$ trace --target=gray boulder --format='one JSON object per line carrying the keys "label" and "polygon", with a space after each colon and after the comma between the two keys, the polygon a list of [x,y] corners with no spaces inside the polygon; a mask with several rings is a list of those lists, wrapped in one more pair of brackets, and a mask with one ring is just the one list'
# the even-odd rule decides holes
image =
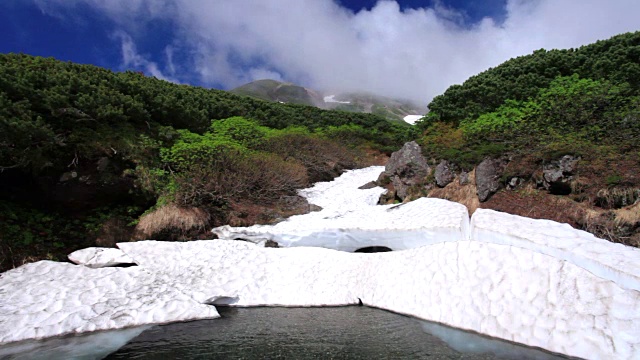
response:
{"label": "gray boulder", "polygon": [[430,168],[426,160],[422,154],[421,147],[414,141],[405,143],[401,149],[392,154],[385,167],[385,172],[388,176],[399,175],[412,176],[419,173],[424,173],[424,177],[429,173]]}
{"label": "gray boulder", "polygon": [[420,146],[414,141],[406,143],[399,151],[393,153],[386,165],[384,174],[391,182],[396,193],[396,196],[403,200],[408,194],[409,187],[423,183],[426,177],[430,174],[431,170],[426,160],[422,154]]}
{"label": "gray boulder", "polygon": [[499,190],[502,185],[500,180],[503,172],[506,165],[506,161],[501,159],[496,159],[486,158],[477,166],[475,176],[478,197],[481,203],[488,200],[493,194]]}
{"label": "gray boulder", "polygon": [[453,171],[454,165],[447,161],[448,160],[443,160],[436,166],[434,175],[437,187],[444,187],[453,181],[455,177],[455,172]]}
{"label": "gray boulder", "polygon": [[577,163],[581,159],[569,155],[565,155],[560,160],[552,162],[543,166],[543,175],[542,184],[544,188],[553,194],[562,195],[566,195],[571,193],[571,188],[570,184],[574,177]]}

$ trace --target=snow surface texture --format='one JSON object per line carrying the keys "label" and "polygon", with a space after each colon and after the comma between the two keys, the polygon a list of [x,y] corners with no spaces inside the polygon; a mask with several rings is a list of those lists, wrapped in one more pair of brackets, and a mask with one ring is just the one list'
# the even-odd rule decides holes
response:
{"label": "snow surface texture", "polygon": [[623,288],[640,291],[640,249],[610,242],[596,237],[592,234],[574,229],[569,225],[548,220],[532,219],[486,209],[479,209],[474,214],[471,221],[471,236],[473,240],[520,247],[570,262],[602,278],[613,281]]}
{"label": "snow surface texture", "polygon": [[[88,267],[46,261],[27,265],[0,275],[0,343],[104,329],[113,329],[144,324],[217,317],[215,308],[203,304],[246,306],[270,305],[305,306],[364,304],[569,355],[593,359],[640,358],[640,293],[638,289],[640,250],[610,243],[564,225],[544,220],[534,220],[483,209],[477,210],[470,222],[458,204],[436,199],[423,199],[398,206],[374,206],[381,189],[358,190],[357,186],[376,178],[380,167],[350,172],[333,182],[319,184],[303,192],[309,201],[324,207],[322,211],[296,217],[272,227],[224,228],[231,235],[243,234],[255,240],[269,238],[295,247],[274,249],[247,242],[225,240],[197,241],[183,243],[147,241],[118,245],[139,267],[92,269]],[[296,247],[305,241],[309,244],[351,251],[358,247],[381,246],[408,250],[372,254],[350,253],[321,248]]]}
{"label": "snow surface texture", "polygon": [[361,300],[364,304],[561,353],[587,358],[638,358],[640,354],[640,296],[637,291],[624,289],[613,282],[596,276],[584,269],[566,261],[519,247],[475,241],[446,242],[398,252],[370,254],[354,254],[325,249],[297,247],[280,249],[266,248],[246,242],[216,240],[182,243],[136,242],[119,245],[142,266],[172,282],[172,286],[200,302],[216,303],[212,299],[230,299],[228,303],[237,306],[283,305],[287,306],[354,305]]}
{"label": "snow surface texture", "polygon": [[297,246],[314,246],[352,252],[360,248],[374,245],[387,247],[393,250],[402,250],[445,241],[458,241],[468,238],[469,218],[467,208],[460,204],[440,199],[430,198],[422,198],[409,203],[394,205],[376,205],[379,197],[385,190],[379,187],[365,190],[358,189],[362,184],[376,179],[385,167],[374,167],[350,172],[331,182],[318,183],[313,187],[299,192],[311,203],[322,207],[321,211],[295,216],[275,225],[262,225],[233,228],[225,225],[212,230],[221,239],[243,239],[258,243],[267,240],[274,240],[284,247]]}
{"label": "snow surface texture", "polygon": [[93,268],[107,267],[128,264],[134,264],[134,261],[121,250],[113,248],[104,248],[92,247],[76,251],[68,255],[69,260],[76,264],[84,265]]}
{"label": "snow surface texture", "polygon": [[406,122],[413,125],[414,124],[419,120],[423,118],[425,116],[423,115],[408,115],[403,118],[403,120]]}
{"label": "snow surface texture", "polygon": [[0,285],[0,344],[29,339],[38,339],[60,335],[121,328],[149,324],[219,317],[215,308],[196,302],[191,298],[175,290],[170,282],[159,281],[156,275],[137,267],[93,269],[84,266],[48,261],[35,262],[1,274]]}

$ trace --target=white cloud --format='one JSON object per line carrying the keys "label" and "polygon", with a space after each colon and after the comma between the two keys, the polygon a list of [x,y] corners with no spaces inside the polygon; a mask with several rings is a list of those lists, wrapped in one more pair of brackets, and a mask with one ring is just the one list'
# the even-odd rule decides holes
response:
{"label": "white cloud", "polygon": [[[143,71],[146,75],[153,76],[159,79],[169,81],[176,83],[180,82],[176,79],[165,75],[160,69],[157,63],[146,59],[146,58],[138,53],[136,46],[131,37],[126,33],[122,31],[118,31],[113,35],[121,41],[122,60],[122,64],[125,69],[134,69]],[[167,57],[171,60],[171,51],[168,50]],[[169,70],[173,69],[173,65],[170,60]],[[166,48],[166,49],[171,49],[170,47]]]}
{"label": "white cloud", "polygon": [[251,68],[248,72],[250,81],[260,80],[265,79],[270,79],[279,81],[283,81],[281,74],[271,70],[263,68]]}
{"label": "white cloud", "polygon": [[[71,7],[80,2],[89,4],[110,17],[133,36],[144,29],[144,23],[157,18],[170,19],[178,30],[174,39],[168,39],[167,43],[178,43],[191,63],[177,66],[175,76],[180,77],[180,69],[192,68],[205,83],[233,87],[262,76],[269,76],[322,89],[343,90],[366,90],[390,96],[403,97],[425,102],[455,83],[461,83],[468,77],[515,56],[527,54],[539,48],[561,48],[576,47],[621,33],[640,29],[640,0],[508,0],[505,21],[498,25],[489,18],[471,26],[461,24],[467,16],[439,3],[433,8],[402,10],[395,1],[380,1],[371,9],[352,13],[331,0],[162,0],[47,0],[36,0],[48,11],[59,10],[61,6]],[[154,63],[143,59],[144,65],[153,68]]]}

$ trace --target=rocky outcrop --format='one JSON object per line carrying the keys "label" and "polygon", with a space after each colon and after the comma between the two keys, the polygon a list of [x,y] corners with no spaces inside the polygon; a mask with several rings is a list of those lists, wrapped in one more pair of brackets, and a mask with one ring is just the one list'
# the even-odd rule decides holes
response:
{"label": "rocky outcrop", "polygon": [[570,155],[565,155],[560,160],[551,162],[551,163],[544,165],[543,171],[542,186],[552,194],[561,195],[566,195],[571,193],[571,181],[573,180],[574,172],[576,169],[576,164],[581,159]]}
{"label": "rocky outcrop", "polygon": [[475,176],[478,197],[481,203],[487,200],[502,187],[501,178],[502,174],[506,165],[506,161],[502,159],[498,159],[486,158],[477,166]]}
{"label": "rocky outcrop", "polygon": [[442,188],[444,187],[453,181],[455,177],[454,166],[453,164],[446,160],[443,160],[436,166],[434,175],[436,184],[437,186]]}
{"label": "rocky outcrop", "polygon": [[427,176],[431,173],[431,169],[423,155],[420,146],[414,141],[406,143],[399,151],[393,153],[385,166],[385,170],[378,180],[378,185],[388,188],[387,198],[391,192],[394,192],[394,197],[403,200],[408,196],[412,187],[418,186],[424,183]]}

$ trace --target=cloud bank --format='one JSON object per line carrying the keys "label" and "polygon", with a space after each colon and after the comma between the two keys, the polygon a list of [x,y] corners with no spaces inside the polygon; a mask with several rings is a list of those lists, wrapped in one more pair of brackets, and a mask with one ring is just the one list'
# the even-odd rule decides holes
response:
{"label": "cloud bank", "polygon": [[[474,24],[464,23],[462,14],[441,4],[431,8],[403,9],[394,1],[380,1],[371,9],[355,13],[330,0],[110,0],[34,0],[47,13],[69,16],[79,4],[90,6],[114,21],[118,28],[114,30],[122,41],[123,62],[143,67],[156,66],[151,74],[168,79],[197,78],[202,84],[229,89],[259,78],[269,78],[294,82],[319,89],[344,91],[365,90],[387,96],[407,98],[424,104],[451,85],[461,83],[467,78],[516,56],[528,54],[537,49],[567,48],[576,47],[621,33],[640,29],[640,2],[636,0],[507,0],[505,20],[499,24],[488,17]],[[181,53],[184,62],[175,67],[172,61],[164,61],[163,70],[153,61],[144,58],[135,52],[135,44],[145,31],[145,24],[158,19],[170,22],[175,29],[172,39],[167,39],[167,55]]]}

